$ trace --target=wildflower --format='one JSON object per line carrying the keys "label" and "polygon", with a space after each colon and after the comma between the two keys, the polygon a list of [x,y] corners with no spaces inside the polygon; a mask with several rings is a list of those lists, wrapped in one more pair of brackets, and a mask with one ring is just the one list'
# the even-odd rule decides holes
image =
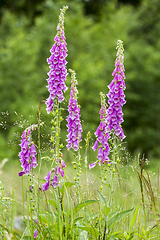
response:
{"label": "wildflower", "polygon": [[32,168],[36,168],[38,164],[37,165],[36,154],[37,154],[36,151],[35,146],[33,142],[31,142],[31,130],[30,128],[25,130],[24,131],[21,136],[22,138],[20,146],[21,146],[21,153],[20,151],[19,156],[22,168],[23,168],[23,171],[21,172],[19,172],[19,176],[25,175],[23,174],[29,175],[30,172]]}
{"label": "wildflower", "polygon": [[34,232],[34,238],[36,238],[38,234],[38,230],[36,229]]}
{"label": "wildflower", "polygon": [[60,165],[55,167],[55,174],[53,178],[52,186],[55,188],[58,186],[59,179],[60,173],[63,178],[64,176],[64,168],[66,167],[65,162],[61,159]]}
{"label": "wildflower", "polygon": [[61,166],[62,168],[66,167],[66,165],[64,161],[62,159],[61,162]]}
{"label": "wildflower", "polygon": [[108,142],[108,140],[110,137],[110,136],[107,130],[106,117],[107,112],[105,100],[105,96],[102,92],[100,93],[101,99],[101,108],[99,113],[100,115],[100,120],[101,120],[99,125],[95,133],[96,138],[97,138],[92,148],[95,152],[98,147],[98,144],[100,144],[99,146],[97,158],[99,160],[91,164],[89,164],[89,169],[91,169],[96,166],[97,162],[98,162],[99,165],[103,164],[107,162],[110,162],[110,160],[108,156],[110,154],[110,150]]}
{"label": "wildflower", "polygon": [[98,162],[93,162],[95,163],[89,164],[89,169],[91,169],[95,167],[97,163]]}
{"label": "wildflower", "polygon": [[125,91],[125,81],[124,83],[125,76],[124,71],[125,71],[123,63],[124,61],[124,57],[123,50],[124,52],[123,46],[123,42],[120,40],[118,40],[117,45],[117,49],[118,49],[117,53],[117,57],[115,61],[115,68],[112,74],[114,78],[108,87],[109,89],[109,93],[107,94],[109,107],[107,111],[106,119],[108,126],[108,132],[110,132],[113,130],[116,135],[122,140],[125,138],[121,124],[124,121],[123,118],[122,106],[126,103],[125,98],[124,89]]}
{"label": "wildflower", "polygon": [[60,173],[63,178],[64,176],[64,169],[66,166],[65,162],[61,159],[60,158],[60,162],[59,166],[56,166],[55,169],[55,175],[54,175],[52,180],[51,176],[52,177],[53,170],[52,170],[43,178],[47,181],[43,184],[42,185],[42,190],[45,191],[49,189],[50,181],[52,181],[51,185],[55,188],[59,185],[58,184]]}
{"label": "wildflower", "polygon": [[82,128],[80,118],[80,108],[77,102],[77,97],[78,91],[76,87],[77,84],[78,86],[78,83],[75,76],[75,71],[70,69],[69,70],[71,73],[71,87],[69,103],[68,108],[69,116],[68,114],[67,120],[68,124],[67,125],[68,130],[67,128],[68,133],[66,142],[67,141],[68,142],[67,147],[68,151],[71,148],[73,148],[76,152],[79,148],[79,143],[81,140],[81,136]]}
{"label": "wildflower", "polygon": [[48,74],[49,78],[47,79],[48,83],[47,87],[50,94],[48,99],[46,101],[46,107],[47,113],[50,113],[54,105],[54,99],[57,98],[58,102],[62,102],[64,100],[63,91],[65,92],[67,89],[65,82],[66,81],[67,71],[66,66],[67,62],[65,59],[67,56],[67,51],[68,51],[66,46],[67,44],[65,40],[64,23],[64,14],[68,7],[67,6],[62,8],[61,11],[59,18],[59,22],[57,28],[57,34],[54,39],[55,42],[51,49],[50,48],[51,55],[47,60],[50,70]]}
{"label": "wildflower", "polygon": [[44,191],[48,190],[49,186],[49,182],[53,171],[52,170],[47,174],[48,175],[43,178],[46,180],[46,183],[42,184],[42,190]]}

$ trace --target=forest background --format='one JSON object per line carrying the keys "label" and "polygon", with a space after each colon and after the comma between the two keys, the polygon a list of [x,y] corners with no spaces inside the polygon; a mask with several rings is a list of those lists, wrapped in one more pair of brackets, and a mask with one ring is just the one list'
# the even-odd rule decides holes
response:
{"label": "forest background", "polygon": [[[0,161],[6,158],[11,160],[18,159],[20,136],[25,128],[29,125],[37,122],[37,112],[41,99],[46,100],[49,95],[46,87],[47,83],[46,79],[49,68],[46,60],[50,55],[49,49],[52,47],[56,33],[57,17],[59,14],[59,10],[64,4],[69,6],[65,16],[65,29],[68,52],[67,67],[75,70],[77,74],[79,97],[78,101],[81,106],[81,115],[83,131],[83,138],[85,138],[88,131],[91,131],[92,137],[92,142],[94,142],[94,133],[99,123],[99,119],[100,99],[99,92],[109,93],[107,85],[111,82],[114,65],[116,50],[116,43],[119,38],[124,42],[124,64],[126,71],[126,88],[125,92],[127,102],[123,108],[124,116],[123,130],[126,136],[126,146],[128,151],[133,155],[138,153],[145,154],[146,158],[156,159],[160,158],[160,0],[139,0],[135,1],[119,0],[68,0],[64,1],[54,0],[0,0],[0,6],[0,125]],[[44,126],[42,132],[43,143],[42,148],[46,149],[49,145],[50,131],[50,123],[52,116],[47,115],[44,102],[41,107],[41,117],[44,122]],[[67,132],[66,127],[67,122],[63,120],[62,127],[62,142],[66,145],[65,141]],[[70,88],[70,76],[67,77],[66,85]],[[65,110],[63,116],[64,120],[68,114]],[[65,94],[68,101],[69,90]],[[63,107],[67,108],[67,100]],[[34,135],[35,141],[38,136]]]}

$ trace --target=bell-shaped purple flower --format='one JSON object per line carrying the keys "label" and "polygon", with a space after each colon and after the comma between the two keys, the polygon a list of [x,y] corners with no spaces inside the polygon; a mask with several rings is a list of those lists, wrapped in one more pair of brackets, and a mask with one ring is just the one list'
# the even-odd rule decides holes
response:
{"label": "bell-shaped purple flower", "polygon": [[98,151],[98,159],[102,161],[103,159],[103,150],[101,146]]}
{"label": "bell-shaped purple flower", "polygon": [[50,179],[53,171],[52,170],[47,174],[48,175],[43,178],[47,181],[43,184],[42,185],[42,190],[44,191],[48,190],[50,183]]}
{"label": "bell-shaped purple flower", "polygon": [[58,179],[57,175],[54,175],[52,184],[55,189],[58,185]]}
{"label": "bell-shaped purple flower", "polygon": [[55,167],[53,179],[52,180],[52,176],[53,170],[52,170],[43,178],[47,181],[43,184],[42,185],[42,190],[44,191],[48,190],[50,185],[52,185],[55,189],[58,185],[58,181],[59,183],[60,174],[63,178],[65,174],[64,171],[64,169],[66,166],[65,162],[60,158],[60,160],[58,162],[59,166],[56,165]]}
{"label": "bell-shaped purple flower", "polygon": [[34,232],[34,237],[35,239],[38,235],[38,231],[37,228]]}
{"label": "bell-shaped purple flower", "polygon": [[66,46],[67,44],[65,40],[64,23],[64,14],[66,10],[69,7],[63,7],[63,9],[61,9],[61,12],[59,18],[59,23],[57,27],[57,34],[55,38],[54,39],[55,42],[51,49],[50,48],[51,55],[47,60],[50,70],[48,74],[49,78],[47,79],[48,85],[47,87],[50,94],[48,99],[46,101],[46,107],[47,113],[50,113],[54,105],[54,101],[56,97],[58,100],[58,102],[62,102],[64,100],[63,91],[64,93],[67,89],[65,82],[66,81],[67,71],[66,67],[67,61],[65,60],[67,56],[67,51],[68,51]]}
{"label": "bell-shaped purple flower", "polygon": [[21,136],[22,137],[21,144],[19,144],[21,147],[21,152],[19,152],[19,155],[18,155],[20,159],[19,159],[21,163],[21,168],[22,166],[23,170],[22,172],[19,172],[19,176],[25,175],[29,175],[31,170],[31,168],[36,168],[38,164],[37,163],[36,154],[37,154],[35,146],[33,142],[31,142],[31,130],[30,128],[25,130],[24,131]]}
{"label": "bell-shaped purple flower", "polygon": [[92,148],[95,152],[98,146],[98,140],[96,140]]}
{"label": "bell-shaped purple flower", "polygon": [[60,172],[62,177],[64,177],[64,172],[63,168],[60,168]]}
{"label": "bell-shaped purple flower", "polygon": [[98,162],[94,162],[94,163],[89,164],[89,169],[91,169],[95,167],[97,163]]}
{"label": "bell-shaped purple flower", "polygon": [[107,94],[109,107],[107,111],[106,120],[106,121],[108,125],[108,132],[110,132],[113,130],[116,135],[122,140],[125,138],[121,124],[124,121],[123,118],[122,106],[126,103],[124,91],[125,89],[125,81],[124,83],[125,76],[124,71],[125,71],[123,63],[124,61],[124,57],[123,50],[124,52],[123,46],[123,42],[120,40],[118,40],[117,45],[117,57],[115,61],[115,68],[112,74],[114,78],[108,87],[109,89],[109,93]]}
{"label": "bell-shaped purple flower", "polygon": [[64,168],[66,167],[66,165],[64,161],[65,160],[61,160],[61,167]]}
{"label": "bell-shaped purple flower", "polygon": [[52,184],[55,189],[58,185],[59,179],[60,174],[63,178],[65,174],[64,171],[64,169],[66,166],[65,162],[61,159],[60,160],[60,165],[55,167],[55,175],[54,175]]}
{"label": "bell-shaped purple flower", "polygon": [[78,89],[77,91],[76,85],[78,85],[78,83],[75,76],[75,71],[70,69],[69,71],[71,72],[71,89],[69,102],[68,109],[69,114],[67,118],[67,123],[68,121],[67,128],[68,128],[67,131],[68,131],[67,140],[66,140],[68,144],[67,145],[68,150],[71,148],[73,148],[76,152],[79,148],[79,143],[81,140],[81,136],[82,128],[80,118],[80,107],[78,106],[77,99]]}

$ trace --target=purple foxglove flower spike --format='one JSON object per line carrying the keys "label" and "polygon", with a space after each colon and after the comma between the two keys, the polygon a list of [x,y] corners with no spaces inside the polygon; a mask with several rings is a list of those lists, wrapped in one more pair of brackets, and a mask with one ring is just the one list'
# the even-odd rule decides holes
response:
{"label": "purple foxglove flower spike", "polygon": [[77,91],[76,85],[78,85],[78,83],[75,76],[75,71],[70,69],[69,70],[71,73],[71,87],[69,103],[68,108],[69,116],[68,114],[67,120],[68,124],[67,125],[68,130],[67,128],[68,133],[66,142],[67,141],[68,142],[67,147],[68,151],[71,148],[73,148],[76,152],[79,148],[79,143],[81,140],[81,136],[82,128],[80,118],[80,107],[78,106],[77,99],[78,89]]}
{"label": "purple foxglove flower spike", "polygon": [[101,99],[101,108],[99,113],[100,115],[100,120],[101,120],[99,125],[95,133],[95,135],[97,138],[92,148],[94,151],[98,148],[98,144],[99,144],[98,155],[97,154],[98,161],[95,162],[91,164],[89,164],[89,169],[91,169],[96,166],[97,162],[98,162],[101,167],[101,163],[103,164],[107,162],[108,164],[110,161],[110,160],[108,156],[110,154],[110,150],[108,142],[108,140],[110,137],[110,136],[107,130],[106,117],[107,112],[105,100],[105,96],[102,92],[100,93]]}
{"label": "purple foxglove flower spike", "polygon": [[124,89],[125,91],[125,81],[124,83],[125,76],[124,71],[125,71],[123,63],[124,61],[124,57],[123,50],[124,52],[123,46],[123,42],[120,40],[118,40],[117,45],[117,57],[115,61],[115,68],[112,74],[113,77],[114,75],[114,78],[108,87],[109,89],[109,93],[107,94],[109,107],[107,111],[106,120],[106,121],[108,125],[108,132],[110,132],[113,130],[116,135],[122,140],[125,138],[121,124],[124,121],[123,118],[122,106],[126,103],[125,98]]}
{"label": "purple foxglove flower spike", "polygon": [[59,18],[59,22],[57,28],[57,34],[55,38],[54,39],[55,42],[51,49],[50,48],[51,55],[47,60],[50,70],[48,74],[49,78],[47,79],[48,83],[47,87],[50,94],[48,99],[46,101],[46,107],[47,113],[50,113],[54,105],[54,99],[57,98],[58,102],[62,102],[64,100],[63,91],[64,93],[67,89],[65,82],[66,81],[67,71],[66,66],[67,62],[65,59],[67,56],[67,51],[68,51],[66,46],[67,44],[65,40],[64,23],[64,14],[68,7],[66,5],[61,11]]}
{"label": "purple foxglove flower spike", "polygon": [[22,166],[23,170],[22,172],[19,172],[19,176],[25,175],[29,175],[31,170],[31,168],[36,168],[38,164],[37,163],[36,157],[35,157],[37,153],[36,154],[36,149],[33,142],[31,142],[31,129],[29,128],[30,129],[25,129],[21,136],[22,138],[20,146],[21,146],[21,152],[19,152],[19,159],[21,163],[21,168]]}

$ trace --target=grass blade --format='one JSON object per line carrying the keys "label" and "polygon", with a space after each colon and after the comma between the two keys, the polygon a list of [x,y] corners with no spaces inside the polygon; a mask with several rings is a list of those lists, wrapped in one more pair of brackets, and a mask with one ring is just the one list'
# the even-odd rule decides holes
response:
{"label": "grass blade", "polygon": [[80,210],[88,205],[98,202],[100,200],[88,200],[84,202],[77,205],[73,210],[73,215],[74,215]]}

